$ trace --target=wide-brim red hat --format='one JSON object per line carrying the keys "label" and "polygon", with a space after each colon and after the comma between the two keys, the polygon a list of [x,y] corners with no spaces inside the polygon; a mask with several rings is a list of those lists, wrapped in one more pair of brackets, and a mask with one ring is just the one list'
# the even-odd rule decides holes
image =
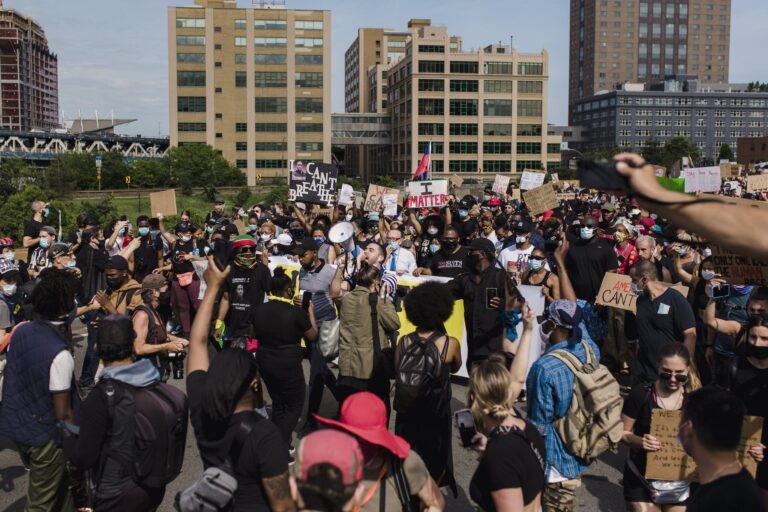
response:
{"label": "wide-brim red hat", "polygon": [[400,459],[405,459],[410,452],[410,444],[403,438],[388,431],[386,409],[382,399],[369,392],[359,392],[348,397],[341,406],[340,421],[331,420],[314,414],[315,418],[321,423],[341,429],[358,437],[372,444],[385,448]]}

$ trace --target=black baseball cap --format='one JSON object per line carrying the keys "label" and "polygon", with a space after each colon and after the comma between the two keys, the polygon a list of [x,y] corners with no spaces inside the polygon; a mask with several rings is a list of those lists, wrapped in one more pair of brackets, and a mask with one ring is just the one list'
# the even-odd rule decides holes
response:
{"label": "black baseball cap", "polygon": [[317,251],[318,247],[317,243],[313,238],[309,237],[305,237],[298,242],[292,250],[293,255],[302,255],[308,251]]}
{"label": "black baseball cap", "polygon": [[56,258],[67,254],[71,252],[71,246],[65,243],[59,242],[52,244],[49,250],[49,256],[51,260]]}
{"label": "black baseball cap", "polygon": [[520,220],[512,223],[511,222],[510,229],[516,231],[529,233],[529,232],[533,231],[533,224],[528,221],[524,220]]}
{"label": "black baseball cap", "polygon": [[222,197],[216,197],[214,203],[217,204],[224,204],[225,202],[224,198]]}

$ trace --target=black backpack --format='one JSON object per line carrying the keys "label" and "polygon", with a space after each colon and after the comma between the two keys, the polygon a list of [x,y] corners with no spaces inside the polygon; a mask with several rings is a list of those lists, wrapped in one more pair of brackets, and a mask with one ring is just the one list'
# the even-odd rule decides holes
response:
{"label": "black backpack", "polygon": [[98,480],[107,468],[112,474],[116,471],[140,485],[155,488],[164,487],[180,474],[184,458],[188,420],[188,403],[186,395],[180,390],[168,384],[158,383],[142,388],[137,388],[116,380],[109,379],[100,381],[97,387],[101,387],[107,396],[109,415],[109,426],[108,441],[102,454]]}
{"label": "black backpack", "polygon": [[449,344],[447,339],[441,355],[434,342],[447,334],[437,331],[424,341],[415,332],[407,336],[401,341],[401,354],[398,366],[395,371],[395,395],[393,407],[397,412],[403,412],[411,409],[423,401],[434,396],[439,391],[442,369]]}

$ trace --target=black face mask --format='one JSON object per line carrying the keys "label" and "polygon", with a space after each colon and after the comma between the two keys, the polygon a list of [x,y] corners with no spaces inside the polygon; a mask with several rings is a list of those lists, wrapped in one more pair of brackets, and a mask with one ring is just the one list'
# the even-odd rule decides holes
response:
{"label": "black face mask", "polygon": [[481,256],[478,254],[469,254],[466,260],[467,266],[474,271],[479,272],[481,264]]}
{"label": "black face mask", "polygon": [[120,288],[124,282],[125,282],[126,278],[121,276],[122,277],[108,277],[106,278],[106,282],[109,288],[113,290],[116,290]]}
{"label": "black face mask", "polygon": [[170,290],[165,290],[167,291],[161,292],[159,294],[158,300],[160,304],[166,304],[170,302],[171,294]]}
{"label": "black face mask", "polygon": [[764,346],[757,346],[747,342],[746,347],[746,355],[755,359],[762,360],[768,359],[768,347]]}
{"label": "black face mask", "polygon": [[293,238],[295,240],[299,240],[305,237],[306,237],[306,230],[305,230],[301,228],[293,228],[295,229],[290,229],[289,232]]}
{"label": "black face mask", "polygon": [[441,243],[442,247],[447,251],[453,251],[457,247],[458,243],[455,241],[442,240]]}

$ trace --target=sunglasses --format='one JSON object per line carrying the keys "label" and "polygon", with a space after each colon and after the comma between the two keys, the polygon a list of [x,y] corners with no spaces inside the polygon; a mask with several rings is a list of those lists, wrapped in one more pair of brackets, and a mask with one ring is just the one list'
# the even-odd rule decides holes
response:
{"label": "sunglasses", "polygon": [[530,258],[528,259],[540,261],[544,261],[546,258],[542,256],[530,256]]}
{"label": "sunglasses", "polygon": [[689,376],[686,374],[675,374],[671,372],[660,371],[658,375],[660,380],[669,381],[674,377],[677,382],[681,385],[685,385],[689,380]]}

